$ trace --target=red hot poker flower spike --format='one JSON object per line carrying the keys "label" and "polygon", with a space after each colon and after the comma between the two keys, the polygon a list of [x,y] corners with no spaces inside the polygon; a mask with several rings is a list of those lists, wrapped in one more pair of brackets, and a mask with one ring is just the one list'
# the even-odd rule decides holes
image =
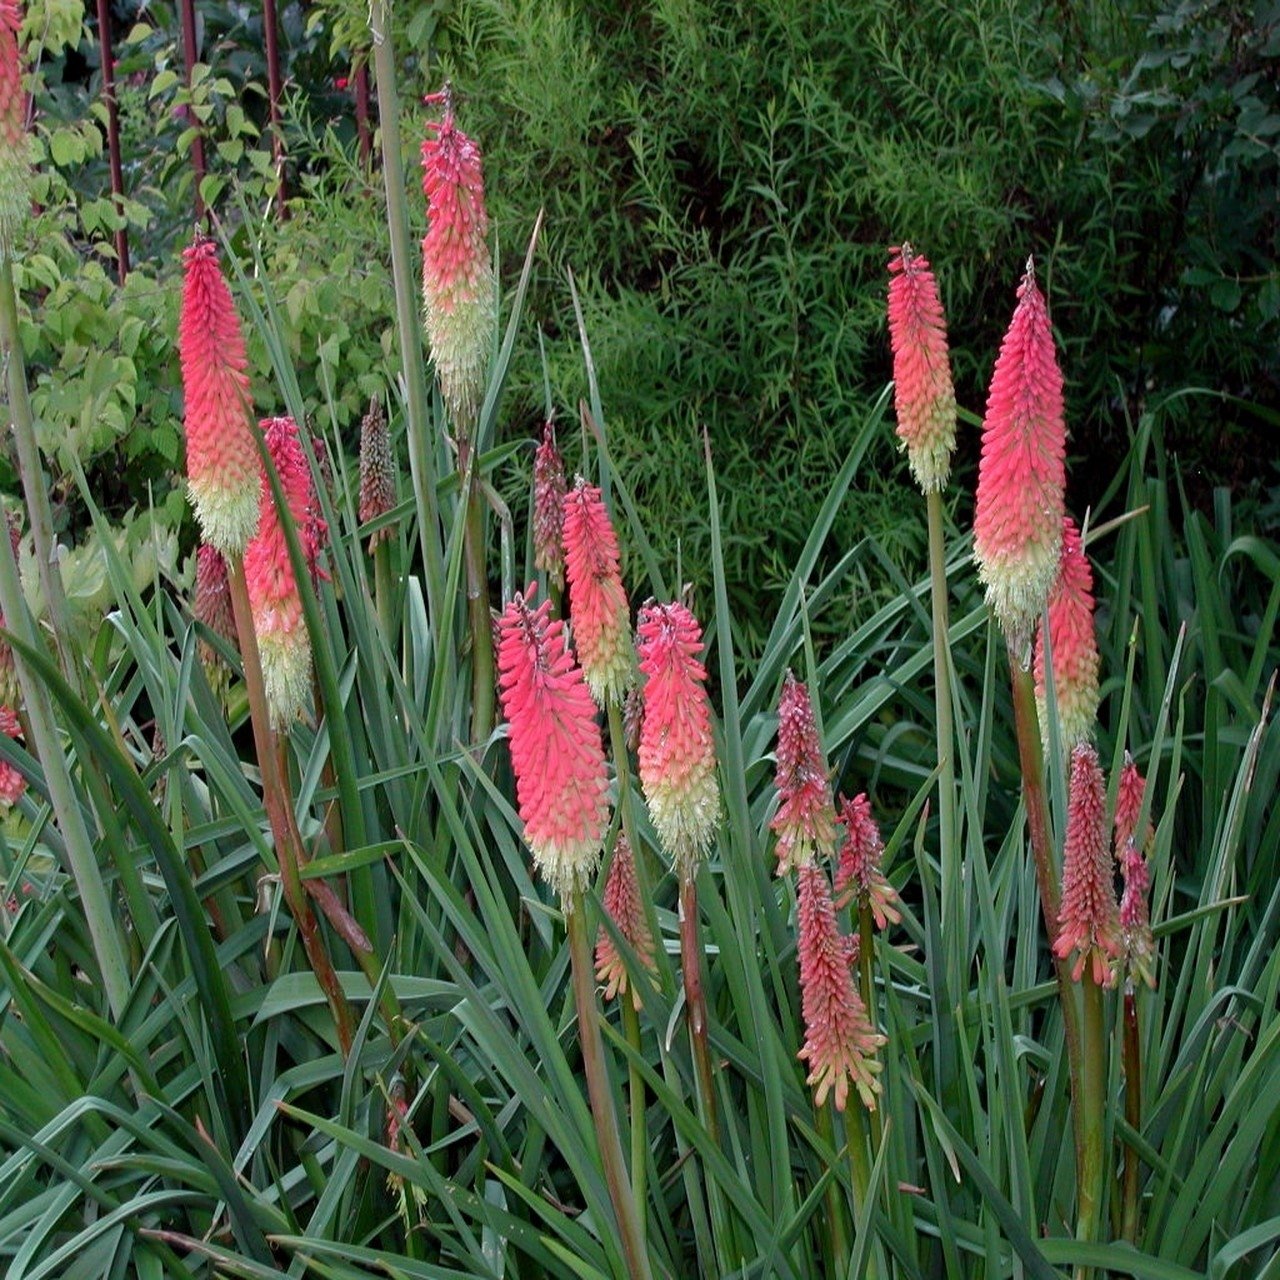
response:
{"label": "red hot poker flower spike", "polygon": [[840,853],[835,885],[837,900],[852,895],[869,905],[877,928],[883,930],[889,922],[898,923],[902,919],[899,910],[893,905],[897,900],[897,893],[882,872],[884,846],[879,829],[872,815],[870,803],[864,792],[852,799],[840,797],[838,822],[845,829],[847,839]]}
{"label": "red hot poker flower spike", "polygon": [[[640,899],[632,851],[624,832],[619,831],[603,896],[604,911],[647,970],[656,974],[656,959],[653,939],[649,931]],[[634,1007],[637,1011],[643,1006],[638,985],[630,982],[625,963],[608,930],[601,926],[596,947],[596,979],[604,988],[604,999],[625,996],[630,985]]]}
{"label": "red hot poker flower spike", "polygon": [[787,672],[778,707],[779,719],[776,780],[780,803],[770,827],[777,833],[778,874],[782,875],[794,868],[804,866],[817,855],[832,856],[836,843],[836,818],[831,788],[807,686]]}
{"label": "red hot poker flower spike", "polygon": [[[0,808],[7,809],[16,804],[26,790],[27,784],[26,778],[18,769],[6,762],[0,762]],[[17,715],[10,706],[0,706],[0,732],[12,739],[20,739],[22,735],[20,723]]]}
{"label": "red hot poker flower spike", "polygon": [[1031,263],[1018,290],[1019,300],[995,364],[984,421],[974,528],[974,554],[990,606],[1025,666],[1030,639],[1046,602],[1058,565],[1061,544],[1065,479],[1065,431],[1062,383],[1045,301],[1036,284]]}
{"label": "red hot poker flower spike", "polygon": [[906,244],[890,249],[888,303],[888,318],[893,356],[897,433],[907,453],[911,472],[924,493],[941,490],[948,478],[956,431],[956,406],[951,374],[944,314],[929,261]]}
{"label": "red hot poker flower spike", "polygon": [[[245,551],[244,562],[247,589],[260,653],[266,695],[273,728],[285,728],[302,713],[311,695],[311,646],[282,521],[268,477],[263,472],[260,482],[261,514],[258,533]],[[311,474],[293,418],[265,419],[260,426],[304,554],[314,577],[323,521],[317,523]]]}
{"label": "red hot poker flower spike", "polygon": [[1127,751],[1118,788],[1115,819],[1115,851],[1123,882],[1119,913],[1121,935],[1127,966],[1127,985],[1141,981],[1155,989],[1155,949],[1149,914],[1150,870],[1145,851],[1152,840],[1152,828],[1149,821],[1145,823],[1139,839],[1138,826],[1146,783]]}
{"label": "red hot poker flower spike", "polygon": [[30,201],[28,190],[30,171],[30,152],[25,120],[25,96],[22,83],[23,70],[19,39],[23,16],[22,7],[13,0],[0,0],[0,257],[11,252],[16,236],[29,215]]}
{"label": "red hot poker flower spike", "polygon": [[580,478],[564,500],[564,543],[573,639],[586,680],[597,703],[604,708],[610,701],[621,703],[634,676],[628,600],[622,583],[617,539],[599,489]]}
{"label": "red hot poker flower spike", "polygon": [[517,787],[519,810],[536,867],[570,910],[574,895],[588,885],[598,865],[608,814],[605,756],[594,705],[581,671],[566,645],[562,621],[550,621],[550,601],[532,607],[537,584],[531,584],[524,595],[516,594],[500,619],[498,654],[500,693]]}
{"label": "red hot poker flower spike", "polygon": [[465,438],[471,435],[480,407],[491,340],[497,321],[496,283],[489,246],[480,148],[455,125],[451,102],[446,91],[443,120],[430,126],[436,134],[422,143],[421,153],[428,228],[423,243],[423,284],[427,335],[442,394],[456,433]]}
{"label": "red hot poker flower spike", "polygon": [[703,650],[701,627],[689,609],[678,602],[662,605],[649,602],[641,609],[636,630],[640,670],[646,677],[643,689],[644,708],[638,753],[639,772],[651,817],[662,845],[683,879],[691,875],[712,841],[721,814],[709,698],[705,688],[707,673],[699,657]]}
{"label": "red hot poker flower spike", "polygon": [[1115,979],[1113,964],[1122,954],[1118,914],[1114,888],[1114,865],[1107,838],[1105,786],[1096,750],[1088,744],[1079,744],[1072,754],[1059,931],[1052,950],[1063,960],[1075,954],[1072,979],[1079,982],[1086,964],[1091,964],[1093,980],[1100,986],[1112,986]]}
{"label": "red hot poker flower spike", "polygon": [[179,338],[184,393],[188,489],[204,539],[228,557],[241,556],[257,527],[259,508],[259,459],[249,420],[249,384],[244,343],[234,304],[220,269],[214,242],[199,236],[183,254],[185,271]]}
{"label": "red hot poker flower spike", "polygon": [[567,485],[563,460],[557,448],[553,421],[548,419],[544,426],[543,437],[535,453],[533,476],[533,539],[535,567],[546,574],[557,589],[563,588],[565,563],[563,549],[564,507]]}
{"label": "red hot poker flower spike", "polygon": [[815,1087],[815,1104],[821,1107],[832,1090],[836,1109],[844,1111],[851,1081],[865,1106],[874,1111],[881,1086],[877,1077],[882,1068],[875,1054],[887,1040],[874,1029],[853,980],[854,938],[839,933],[826,872],[812,860],[800,866],[798,877],[798,948],[805,1043],[798,1056],[809,1065],[808,1084]]}
{"label": "red hot poker flower spike", "polygon": [[[1092,741],[1099,702],[1099,658],[1093,621],[1094,605],[1092,573],[1078,528],[1069,516],[1063,519],[1062,547],[1057,578],[1047,600],[1055,695],[1063,746],[1068,754],[1078,743]],[[1035,687],[1042,737],[1048,746],[1047,684],[1045,671],[1043,624],[1037,630],[1034,664]]]}

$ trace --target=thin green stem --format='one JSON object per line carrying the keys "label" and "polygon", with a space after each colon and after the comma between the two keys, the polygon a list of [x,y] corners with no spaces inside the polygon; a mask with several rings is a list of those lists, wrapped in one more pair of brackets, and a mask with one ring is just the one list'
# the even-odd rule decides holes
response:
{"label": "thin green stem", "polygon": [[417,312],[417,293],[405,197],[406,185],[402,159],[395,58],[388,29],[386,0],[370,0],[369,23],[372,37],[386,199],[398,327],[405,382],[410,467],[416,502],[432,634],[439,634],[446,606],[443,543],[437,495],[434,443],[429,437],[426,385]]}
{"label": "thin green stem", "polygon": [[[1127,991],[1123,996],[1124,1019],[1123,1051],[1125,1080],[1125,1119],[1134,1132],[1140,1132],[1142,1113],[1142,1062],[1135,992]],[[1138,1229],[1139,1187],[1140,1160],[1135,1146],[1128,1142],[1125,1148],[1122,1196],[1123,1207],[1121,1229],[1121,1238],[1136,1245]]]}
{"label": "thin green stem", "polygon": [[[646,1230],[647,1206],[647,1160],[648,1144],[645,1084],[639,1067],[634,1061],[629,1068],[630,1167],[633,1192],[640,1233],[644,1237]],[[642,1047],[638,1013],[631,993],[626,991],[619,996],[625,1037],[638,1058]]]}
{"label": "thin green stem", "polygon": [[264,805],[273,834],[283,892],[301,938],[307,959],[333,1014],[343,1057],[349,1053],[354,1033],[352,1014],[327,951],[300,874],[305,855],[292,807],[286,776],[282,773],[267,702],[241,556],[228,556],[228,581],[239,642],[253,734],[262,783]]}
{"label": "thin green stem", "polygon": [[380,630],[393,654],[398,648],[394,627],[393,602],[394,591],[390,559],[390,539],[381,539],[373,551],[375,604]]}
{"label": "thin green stem", "polygon": [[681,873],[679,904],[682,973],[686,1000],[686,1007],[698,1089],[705,1127],[712,1142],[718,1145],[720,1137],[709,1041],[709,1024],[702,974],[703,951],[698,926],[697,890],[694,873]]}
{"label": "thin green stem", "polygon": [[[64,841],[70,871],[79,892],[91,940],[111,1012],[117,1020],[123,1015],[129,996],[130,978],[124,948],[82,811],[74,791],[65,754],[57,734],[51,703],[45,686],[37,679],[20,652],[15,649],[13,657],[24,702],[25,717],[30,729],[29,743],[43,766],[50,804]],[[42,645],[23,596],[16,562],[7,533],[0,538],[0,606],[8,629],[34,649]]]}
{"label": "thin green stem", "polygon": [[[871,1161],[868,1149],[869,1123],[867,1114],[860,1104],[856,1103],[846,1111],[846,1131],[856,1211],[862,1212],[870,1195],[871,1175]],[[874,1257],[868,1254],[863,1280],[875,1280],[877,1272]],[[867,1214],[868,1223],[871,1217]]]}
{"label": "thin green stem", "polygon": [[[19,334],[16,294],[9,255],[0,251],[0,347],[8,371],[7,386],[19,469],[41,587],[63,674],[73,689],[83,694],[80,666],[73,649],[67,622],[67,610],[60,568],[56,554],[51,514],[27,387],[25,365]],[[0,531],[7,537],[7,528]]]}
{"label": "thin green stem", "polygon": [[[1094,1243],[1098,1237],[1104,1191],[1105,1113],[1107,1075],[1103,992],[1087,966],[1083,978],[1083,1056],[1080,1103],[1083,1135],[1082,1158],[1078,1173],[1077,1240]],[[1079,1265],[1075,1272],[1076,1280],[1091,1280],[1093,1268]]]}
{"label": "thin green stem", "polygon": [[[1009,656],[1016,730],[1022,775],[1024,802],[1043,916],[1048,938],[1052,941],[1057,935],[1060,904],[1057,875],[1051,846],[1043,774],[1043,755],[1032,674],[1029,666],[1023,664],[1010,645]],[[1081,1105],[1081,1042],[1080,1019],[1075,992],[1066,961],[1055,956],[1054,962],[1064,1023],[1072,1100],[1073,1132],[1078,1172],[1084,1161],[1084,1135]]]}
{"label": "thin green stem", "polygon": [[[843,1275],[847,1269],[850,1252],[849,1234],[845,1199],[840,1193],[839,1179],[833,1178],[828,1183],[825,1194],[830,1250],[827,1275]],[[815,1122],[818,1135],[835,1151],[836,1144],[832,1105],[825,1104],[816,1108]]]}
{"label": "thin green stem", "polygon": [[[875,946],[874,921],[870,903],[864,899],[858,904],[859,946],[859,971],[862,1001],[873,1026],[879,1027],[879,1020],[876,1013],[874,978],[874,950]],[[878,1151],[883,1135],[883,1126],[879,1111],[869,1112],[872,1153]]]}
{"label": "thin green stem", "polygon": [[459,472],[465,496],[464,554],[468,613],[472,645],[472,741],[478,745],[486,742],[494,723],[495,674],[492,635],[492,623],[486,564],[485,506],[479,483],[478,456],[466,439],[459,439]]}
{"label": "thin green stem", "polygon": [[565,923],[570,952],[572,985],[578,1015],[579,1033],[589,1099],[603,1169],[617,1221],[623,1255],[632,1280],[653,1280],[650,1264],[623,1158],[613,1097],[608,1081],[599,1021],[594,972],[582,893],[578,891],[565,901]]}

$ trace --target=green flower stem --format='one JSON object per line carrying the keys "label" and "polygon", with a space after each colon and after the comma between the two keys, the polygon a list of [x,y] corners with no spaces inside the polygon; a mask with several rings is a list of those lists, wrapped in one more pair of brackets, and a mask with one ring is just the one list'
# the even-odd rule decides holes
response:
{"label": "green flower stem", "polygon": [[[872,1024],[877,1027],[874,981],[874,920],[869,901],[860,900],[858,910],[859,936],[859,971],[862,1000]],[[869,1125],[873,1153],[878,1151],[883,1135],[883,1126],[879,1110],[869,1113]]]}
{"label": "green flower stem", "polygon": [[[1082,983],[1084,1012],[1083,1027],[1083,1057],[1080,1102],[1083,1134],[1082,1159],[1078,1172],[1077,1240],[1094,1243],[1098,1238],[1105,1178],[1105,1110],[1107,1081],[1106,1042],[1103,993],[1087,964]],[[1075,1273],[1077,1280],[1090,1280],[1093,1274],[1092,1267],[1078,1266]]]}
{"label": "green flower stem", "polygon": [[[855,1095],[850,1111],[846,1111],[846,1135],[855,1200],[855,1208],[860,1211],[869,1199],[871,1182],[871,1162],[868,1150],[868,1141],[870,1125],[869,1117]],[[874,1257],[869,1252],[862,1280],[875,1280],[877,1273]],[[834,1107],[833,1101],[827,1106]]]}
{"label": "green flower stem", "polygon": [[406,186],[402,160],[395,58],[387,26],[388,5],[385,0],[370,0],[369,22],[372,38],[387,209],[398,327],[407,401],[407,430],[412,481],[416,500],[428,606],[433,636],[440,634],[446,602],[443,547],[434,458],[435,442],[429,439],[427,401],[415,280],[405,196]]}
{"label": "green flower stem", "polygon": [[478,745],[486,741],[493,729],[495,696],[495,669],[493,649],[492,622],[486,565],[485,506],[479,483],[478,456],[466,438],[459,438],[459,471],[466,503],[464,534],[464,553],[468,612],[472,644],[472,741]]}
{"label": "green flower stem", "polygon": [[[1125,1119],[1134,1132],[1140,1132],[1142,1113],[1142,1073],[1141,1052],[1135,992],[1126,991],[1123,998],[1124,1017],[1123,1048],[1125,1083]],[[1121,1238],[1136,1245],[1138,1229],[1139,1183],[1140,1160],[1135,1146],[1126,1143],[1122,1186],[1123,1202]]]}
{"label": "green flower stem", "polygon": [[572,985],[578,1016],[580,1042],[591,1110],[596,1131],[600,1157],[618,1225],[622,1250],[631,1280],[653,1280],[650,1264],[623,1158],[613,1097],[608,1080],[598,1016],[594,972],[582,893],[577,891],[564,903],[566,931],[570,950]]}
{"label": "green flower stem", "polygon": [[[847,1270],[850,1253],[849,1233],[845,1199],[841,1194],[840,1181],[833,1177],[828,1183],[825,1195],[830,1254],[826,1271],[828,1275],[843,1275]],[[825,1103],[816,1109],[815,1124],[819,1135],[834,1151],[836,1147],[833,1113],[835,1104]]]}
{"label": "green flower stem", "polygon": [[709,1023],[702,974],[703,949],[698,928],[698,909],[695,876],[690,872],[681,874],[679,904],[682,973],[697,1085],[703,1112],[703,1119],[711,1141],[718,1145],[720,1136],[709,1042]]}
{"label": "green flower stem", "polygon": [[[42,591],[63,674],[73,689],[83,694],[80,665],[75,655],[67,622],[67,609],[60,568],[57,560],[51,514],[27,387],[25,365],[19,334],[16,294],[9,255],[0,251],[0,346],[8,371],[8,393],[18,464]],[[0,529],[0,533],[7,537],[7,529]]]}
{"label": "green flower stem", "polygon": [[[1032,673],[1009,647],[1009,661],[1025,808],[1046,932],[1051,942],[1057,934],[1060,905],[1057,875],[1050,845],[1047,805],[1043,780],[1043,757]],[[1055,957],[1055,968],[1064,1023],[1073,1109],[1073,1131],[1078,1172],[1084,1168],[1084,1134],[1081,1104],[1081,1045],[1080,1014],[1066,961]]]}
{"label": "green flower stem", "polygon": [[[630,1168],[635,1207],[641,1236],[645,1236],[647,1212],[647,1157],[646,1096],[642,1073],[636,1063],[631,1063],[628,1081],[630,1121]],[[638,1056],[642,1050],[639,1018],[631,992],[619,995],[625,1038]]]}
{"label": "green flower stem", "polygon": [[[34,676],[21,653],[15,648],[13,658],[24,701],[24,714],[31,733],[27,740],[43,766],[50,804],[65,844],[70,871],[79,892],[94,952],[113,1017],[118,1021],[127,1006],[130,989],[130,977],[123,946],[83,814],[73,788],[65,754],[57,734],[51,703],[44,685]],[[16,561],[6,532],[0,538],[0,606],[8,629],[34,649],[41,644],[23,596]],[[11,385],[15,373],[10,365]]]}
{"label": "green flower stem", "polygon": [[393,614],[394,590],[390,557],[390,539],[383,538],[373,550],[375,605],[380,629],[385,640],[392,653],[396,652],[398,647]]}
{"label": "green flower stem", "polygon": [[235,555],[227,560],[229,587],[237,629],[256,752],[261,775],[264,805],[275,841],[276,854],[285,898],[298,929],[308,961],[334,1016],[339,1041],[344,1058],[350,1052],[354,1031],[351,1011],[325,947],[300,874],[305,857],[288,790],[286,776],[282,774],[270,719],[245,578],[242,557]]}

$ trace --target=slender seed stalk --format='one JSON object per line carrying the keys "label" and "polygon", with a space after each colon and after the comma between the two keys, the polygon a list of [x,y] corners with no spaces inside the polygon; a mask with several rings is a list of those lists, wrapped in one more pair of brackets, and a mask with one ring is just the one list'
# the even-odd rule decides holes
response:
{"label": "slender seed stalk", "polygon": [[[64,841],[70,872],[76,883],[112,1016],[119,1021],[126,1007],[130,990],[130,977],[124,949],[81,808],[75,796],[65,754],[57,736],[52,708],[46,688],[31,671],[22,653],[15,647],[13,658],[25,705],[24,711],[29,743],[43,766],[50,804]],[[17,564],[7,535],[0,540],[0,611],[13,634],[35,649],[42,644],[23,597]],[[10,387],[15,375],[10,365]]]}
{"label": "slender seed stalk", "polygon": [[623,1255],[632,1280],[653,1280],[650,1264],[623,1158],[613,1097],[608,1082],[598,1018],[594,973],[582,894],[577,891],[565,904],[565,924],[570,951],[572,983],[578,1016],[580,1040],[589,1098],[604,1173],[618,1224]]}
{"label": "slender seed stalk", "polygon": [[[633,1062],[629,1067],[628,1083],[630,1130],[630,1165],[632,1186],[640,1234],[643,1238],[646,1233],[647,1203],[647,1156],[646,1097],[643,1076],[638,1066]],[[620,997],[624,1033],[629,1045],[638,1056],[641,1051],[641,1034],[638,1014],[631,996],[624,993]]]}
{"label": "slender seed stalk", "polygon": [[283,892],[300,934],[308,961],[334,1016],[339,1042],[344,1058],[349,1054],[354,1032],[352,1014],[323,941],[300,873],[305,857],[271,727],[242,559],[241,556],[228,557],[228,580],[238,634],[255,747],[261,773],[264,805],[273,832]]}
{"label": "slender seed stalk", "polygon": [[[1140,1132],[1142,1113],[1141,1093],[1142,1085],[1141,1051],[1135,991],[1126,991],[1123,998],[1124,1018],[1123,1046],[1125,1081],[1125,1119],[1134,1132]],[[1121,1238],[1136,1245],[1138,1229],[1139,1182],[1140,1160],[1135,1146],[1126,1143],[1123,1168]]]}
{"label": "slender seed stalk", "polygon": [[430,438],[420,327],[417,315],[417,288],[414,277],[405,196],[406,187],[402,160],[395,58],[387,27],[387,0],[371,0],[369,12],[382,149],[382,166],[386,196],[398,329],[405,382],[410,467],[417,508],[429,615],[433,634],[440,634],[445,608],[445,572],[433,442]]}
{"label": "slender seed stalk", "polygon": [[0,252],[0,344],[8,372],[8,395],[19,468],[40,581],[63,675],[74,690],[83,694],[80,666],[71,643],[61,572],[56,558],[51,511],[40,458],[27,386],[25,365],[19,335],[16,294],[10,258]]}
{"label": "slender seed stalk", "polygon": [[[1079,1101],[1083,1134],[1082,1161],[1079,1167],[1076,1239],[1093,1243],[1098,1237],[1104,1189],[1105,1167],[1106,1039],[1102,988],[1094,981],[1091,969],[1087,966],[1082,978],[1084,1012],[1083,1027],[1083,1066]],[[1081,1265],[1075,1269],[1076,1280],[1092,1280],[1093,1268]]]}
{"label": "slender seed stalk", "polygon": [[681,875],[679,903],[682,971],[696,1079],[706,1127],[711,1141],[718,1145],[720,1136],[709,1040],[709,1024],[701,966],[703,952],[698,927],[698,912],[696,882],[692,874]]}
{"label": "slender seed stalk", "polygon": [[[1060,898],[1050,843],[1047,805],[1043,781],[1043,754],[1031,671],[1010,648],[1009,655],[1016,731],[1023,782],[1024,802],[1046,932],[1050,940],[1056,936],[1060,907]],[[1078,1173],[1084,1165],[1084,1136],[1081,1107],[1082,1080],[1080,1015],[1066,960],[1055,957],[1055,968],[1064,1023],[1073,1110],[1073,1132]]]}

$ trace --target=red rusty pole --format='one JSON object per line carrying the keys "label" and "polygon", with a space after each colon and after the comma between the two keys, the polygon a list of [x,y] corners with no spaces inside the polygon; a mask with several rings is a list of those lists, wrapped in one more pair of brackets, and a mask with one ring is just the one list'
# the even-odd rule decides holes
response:
{"label": "red rusty pole", "polygon": [[[116,210],[119,217],[124,217],[122,171],[118,123],[117,103],[114,85],[114,71],[110,27],[109,0],[97,0],[97,11],[103,96],[107,111],[107,134],[111,187]],[[118,279],[123,286],[129,272],[129,253],[126,227],[122,224],[115,232]]]}

